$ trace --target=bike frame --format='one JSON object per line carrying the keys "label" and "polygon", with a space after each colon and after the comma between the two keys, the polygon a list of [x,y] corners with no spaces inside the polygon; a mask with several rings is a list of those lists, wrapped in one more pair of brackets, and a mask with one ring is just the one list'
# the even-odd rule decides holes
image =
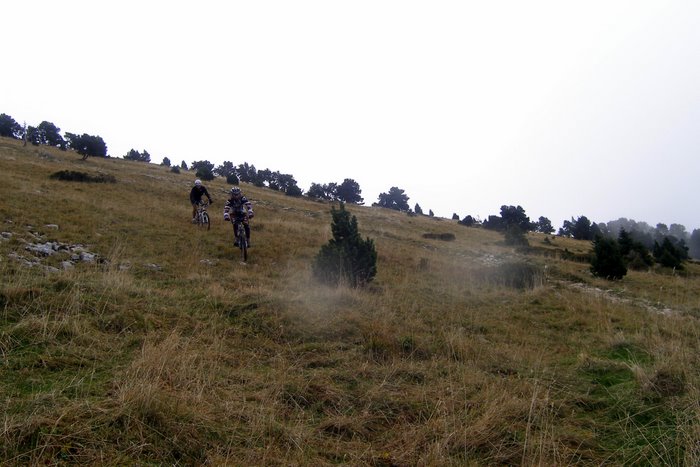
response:
{"label": "bike frame", "polygon": [[236,229],[235,217],[232,217],[231,221],[234,228],[234,241],[238,240],[238,247],[241,251],[242,262],[247,262],[248,256],[248,242],[245,231],[245,226],[249,221],[247,216],[238,222],[238,226]]}
{"label": "bike frame", "polygon": [[209,217],[207,212],[207,208],[209,203],[204,202],[200,202],[197,206],[197,223],[202,226],[206,225],[208,230],[210,227],[210,222],[206,222],[207,218]]}

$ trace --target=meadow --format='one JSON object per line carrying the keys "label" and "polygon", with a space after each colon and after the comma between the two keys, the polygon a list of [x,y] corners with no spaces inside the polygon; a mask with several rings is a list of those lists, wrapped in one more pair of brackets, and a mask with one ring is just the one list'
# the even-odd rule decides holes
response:
{"label": "meadow", "polygon": [[[361,235],[375,240],[378,256],[376,279],[366,288],[328,287],[314,282],[310,267],[321,246],[330,240],[331,205],[242,184],[255,209],[249,263],[239,263],[232,232],[221,216],[229,185],[219,178],[206,184],[214,199],[210,232],[191,225],[188,195],[195,175],[191,172],[173,173],[165,166],[107,158],[82,159],[77,154],[0,138],[0,408],[0,465],[342,465],[365,466],[464,465],[700,465],[700,264],[688,263],[683,271],[630,271],[622,281],[610,282],[592,277],[584,260],[591,243],[529,233],[530,248],[518,249],[505,245],[501,234],[447,220],[364,206],[346,206],[357,218]],[[68,181],[50,177],[60,171],[83,172],[102,182]]]}

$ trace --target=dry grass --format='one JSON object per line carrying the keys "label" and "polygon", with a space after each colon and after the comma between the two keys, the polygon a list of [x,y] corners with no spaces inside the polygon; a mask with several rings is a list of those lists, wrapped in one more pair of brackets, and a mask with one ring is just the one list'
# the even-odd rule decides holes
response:
{"label": "dry grass", "polygon": [[[77,155],[0,139],[0,194],[9,202],[0,206],[1,231],[13,234],[0,242],[0,389],[3,423],[0,432],[0,459],[6,464],[337,465],[556,465],[646,464],[697,465],[700,460],[699,354],[700,268],[690,264],[685,274],[631,271],[622,282],[611,283],[591,277],[586,263],[576,261],[590,250],[589,243],[530,234],[528,252],[506,247],[500,235],[451,221],[351,205],[363,236],[374,238],[379,255],[377,279],[366,289],[327,288],[311,279],[310,262],[330,236],[330,206],[250,186],[243,189],[256,206],[251,257],[247,266],[237,262],[231,228],[220,219],[227,187],[218,179],[208,185],[214,197],[212,231],[202,232],[187,222],[190,212],[187,196],[193,174],[176,174],[156,165],[110,159],[81,160]],[[69,253],[36,258],[25,246],[46,241],[81,245],[100,260],[60,270]],[[82,183],[53,180],[50,175],[62,169],[114,176],[116,183]],[[17,256],[34,262],[29,268]]]}

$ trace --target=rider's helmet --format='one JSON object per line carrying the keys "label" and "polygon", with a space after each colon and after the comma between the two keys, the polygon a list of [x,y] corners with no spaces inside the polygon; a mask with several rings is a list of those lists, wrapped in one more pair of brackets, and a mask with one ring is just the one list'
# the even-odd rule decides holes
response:
{"label": "rider's helmet", "polygon": [[241,194],[241,189],[238,187],[233,187],[232,189],[231,187],[230,193],[232,197],[239,197]]}
{"label": "rider's helmet", "polygon": [[202,184],[201,180],[200,179],[196,179],[194,183],[195,186],[201,186]]}

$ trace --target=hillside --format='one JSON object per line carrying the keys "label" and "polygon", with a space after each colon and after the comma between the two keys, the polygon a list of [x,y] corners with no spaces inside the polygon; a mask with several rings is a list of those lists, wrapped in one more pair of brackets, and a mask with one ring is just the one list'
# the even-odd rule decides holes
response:
{"label": "hillside", "polygon": [[[244,185],[242,189],[255,205],[250,262],[241,265],[232,246],[232,230],[220,217],[228,187],[220,179],[206,184],[215,199],[210,232],[189,224],[191,173],[174,174],[165,167],[116,159],[82,159],[75,154],[0,138],[0,275],[0,355],[0,402],[4,416],[0,441],[0,464],[174,465],[491,465],[495,464],[558,465],[644,464],[699,465],[700,457],[700,266],[690,263],[684,273],[630,271],[623,281],[612,283],[591,277],[586,263],[569,260],[590,250],[590,243],[530,234],[530,251],[517,251],[504,245],[500,234],[442,219],[415,217],[379,208],[347,206],[357,217],[361,234],[376,240],[379,273],[367,289],[330,288],[316,284],[310,276],[312,258],[330,238],[330,205]],[[78,171],[115,182],[89,183],[51,179],[58,171]]]}

